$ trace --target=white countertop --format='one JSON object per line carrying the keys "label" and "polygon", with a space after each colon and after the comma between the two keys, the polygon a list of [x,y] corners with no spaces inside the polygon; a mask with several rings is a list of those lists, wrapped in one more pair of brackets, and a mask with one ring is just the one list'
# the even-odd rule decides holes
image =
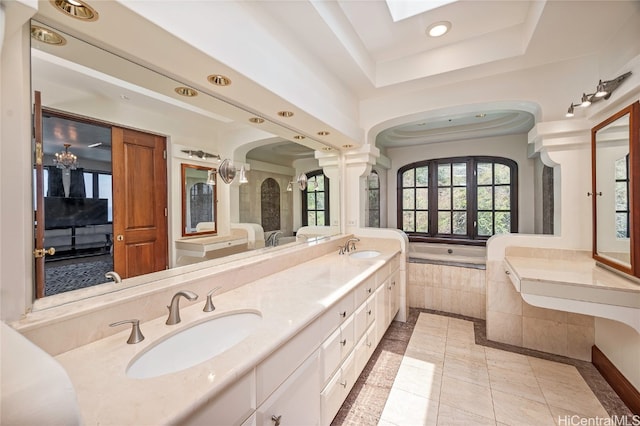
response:
{"label": "white countertop", "polygon": [[577,256],[565,259],[554,259],[535,257],[506,255],[505,263],[516,291],[520,292],[525,301],[536,306],[603,317],[620,321],[630,325],[640,331],[640,284],[620,274],[598,265],[590,256]]}
{"label": "white countertop", "polygon": [[[76,390],[83,420],[86,425],[99,424],[157,424],[170,422],[192,411],[238,379],[357,286],[363,280],[375,272],[396,254],[398,250],[376,248],[383,253],[374,259],[353,259],[346,255],[329,254],[266,277],[214,297],[215,311],[209,314],[202,311],[206,299],[203,295],[189,305],[185,298],[181,300],[181,323],[174,326],[165,326],[165,316],[140,324],[146,338],[142,343],[132,345],[126,344],[129,327],[117,334],[61,354],[56,357],[67,372]],[[232,312],[245,310],[259,311],[263,319],[257,330],[242,342],[210,360],[182,371],[147,379],[130,379],[125,374],[126,367],[133,358],[170,334],[203,321]]]}

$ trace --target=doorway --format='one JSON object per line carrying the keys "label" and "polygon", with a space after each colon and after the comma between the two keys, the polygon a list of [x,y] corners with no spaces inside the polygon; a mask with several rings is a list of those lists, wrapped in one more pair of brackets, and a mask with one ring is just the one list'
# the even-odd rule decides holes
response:
{"label": "doorway", "polygon": [[36,118],[36,152],[34,169],[35,241],[36,248],[49,249],[40,258],[35,252],[36,280],[36,294],[39,298],[108,282],[105,273],[113,271],[126,278],[166,269],[168,265],[166,155],[166,141],[164,137],[114,126],[110,124],[45,108],[41,114],[41,144],[38,158],[38,127]]}

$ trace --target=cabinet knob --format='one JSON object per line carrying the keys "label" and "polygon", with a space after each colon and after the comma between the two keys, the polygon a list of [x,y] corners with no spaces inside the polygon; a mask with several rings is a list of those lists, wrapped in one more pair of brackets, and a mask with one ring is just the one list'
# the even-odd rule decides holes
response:
{"label": "cabinet knob", "polygon": [[277,415],[272,415],[271,419],[274,423],[274,426],[279,426],[280,424],[281,419],[282,415],[276,416]]}
{"label": "cabinet knob", "polygon": [[510,275],[510,271],[506,270],[505,273],[506,275]]}
{"label": "cabinet knob", "polygon": [[340,339],[340,343],[342,346],[346,346],[346,344],[347,340],[345,339],[341,340]]}
{"label": "cabinet knob", "polygon": [[367,313],[369,314],[367,315],[371,315],[372,314],[372,310],[370,308]]}
{"label": "cabinet knob", "polygon": [[344,317],[342,318],[346,317],[346,311],[341,311],[343,312],[339,312],[339,316]]}
{"label": "cabinet knob", "polygon": [[367,291],[370,295],[372,293],[372,289],[370,288],[368,288]]}
{"label": "cabinet knob", "polygon": [[342,381],[338,383],[343,386],[345,389],[347,385],[347,381],[345,380],[346,381]]}

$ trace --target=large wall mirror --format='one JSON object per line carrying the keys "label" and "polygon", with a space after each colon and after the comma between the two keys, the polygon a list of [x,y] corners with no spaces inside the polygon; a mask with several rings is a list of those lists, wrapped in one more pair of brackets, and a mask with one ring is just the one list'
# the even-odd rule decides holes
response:
{"label": "large wall mirror", "polygon": [[[229,230],[232,222],[243,221],[241,206],[234,206],[232,201],[238,197],[231,192],[259,187],[262,180],[275,177],[285,183],[294,180],[299,170],[292,162],[313,161],[306,171],[318,167],[313,153],[323,145],[307,137],[302,144],[293,141],[293,132],[272,122],[265,122],[265,128],[251,127],[248,119],[253,113],[203,92],[191,97],[184,96],[185,91],[176,89],[190,86],[93,45],[60,29],[56,23],[58,12],[53,11],[47,16],[51,4],[43,2],[39,15],[32,25],[55,31],[64,37],[65,43],[54,45],[31,39],[31,59],[32,89],[41,93],[43,108],[47,111],[143,131],[167,137],[167,183],[169,224],[167,234],[169,248],[182,238],[224,236]],[[105,276],[105,270],[111,270],[115,236],[110,230],[112,225],[110,216],[99,224],[90,224],[94,229],[95,249],[90,256],[72,256],[64,260],[69,273],[56,272],[56,276],[66,282],[68,276],[85,275],[87,282],[81,286],[67,286],[60,291],[67,292],[90,286],[101,286],[86,294],[97,294],[114,291],[129,285],[126,279],[120,286],[113,286]],[[93,198],[104,199],[111,166],[100,167],[92,156],[108,154],[109,136],[100,135],[100,127],[82,128],[71,124],[63,127],[50,127],[50,134],[65,135],[71,145],[68,150],[76,156],[83,168],[85,186],[90,185]],[[254,161],[265,169],[252,168],[249,175],[250,183],[239,190],[237,183],[212,185],[206,184],[208,169],[219,167],[217,163],[193,158],[197,165],[181,167],[181,163],[191,161],[175,151],[186,146],[232,157],[240,145],[232,139],[235,134],[242,135],[242,142],[253,149],[240,150],[247,162]],[[235,255],[181,267],[170,258],[168,270],[149,275],[149,280],[179,274],[239,257]],[[53,141],[45,139],[43,143],[45,162],[64,150],[62,139]],[[196,187],[203,192],[195,195],[208,205],[201,208],[190,202],[182,204],[181,193]],[[98,258],[92,254],[101,255],[106,261],[102,270],[89,267]],[[75,228],[77,245],[88,228],[79,223]],[[33,308],[53,306],[59,303],[51,299]],[[46,255],[45,264],[53,267],[57,258]],[[298,228],[293,225],[287,228],[290,236]],[[38,187],[38,176],[34,173],[34,188]],[[58,292],[46,292],[44,296],[56,296]],[[196,184],[187,189],[191,177]],[[91,272],[79,274],[81,267]],[[303,213],[294,211],[287,218]],[[108,208],[118,211],[115,203]],[[146,282],[137,278],[135,285]],[[245,135],[252,135],[255,139],[248,140]],[[79,298],[85,297],[85,293],[77,293]],[[278,147],[270,150],[269,143]],[[52,162],[47,169],[56,168]],[[294,235],[291,243],[297,243]]]}
{"label": "large wall mirror", "polygon": [[216,234],[216,170],[211,168],[182,163],[181,168],[182,208],[182,236],[191,236]]}
{"label": "large wall mirror", "polygon": [[601,264],[630,275],[640,276],[640,201],[640,137],[639,122],[640,104],[636,102],[602,122],[592,129],[592,190],[590,194],[593,198],[593,257]]}

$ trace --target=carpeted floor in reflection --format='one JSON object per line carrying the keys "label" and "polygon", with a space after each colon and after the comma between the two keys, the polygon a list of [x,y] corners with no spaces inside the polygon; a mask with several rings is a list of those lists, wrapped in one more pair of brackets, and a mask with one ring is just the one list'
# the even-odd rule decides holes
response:
{"label": "carpeted floor in reflection", "polygon": [[94,258],[90,258],[86,260],[70,263],[64,262],[58,265],[54,262],[46,264],[45,269],[45,296],[49,296],[106,282],[105,273],[113,270],[113,259],[109,256],[102,256]]}

